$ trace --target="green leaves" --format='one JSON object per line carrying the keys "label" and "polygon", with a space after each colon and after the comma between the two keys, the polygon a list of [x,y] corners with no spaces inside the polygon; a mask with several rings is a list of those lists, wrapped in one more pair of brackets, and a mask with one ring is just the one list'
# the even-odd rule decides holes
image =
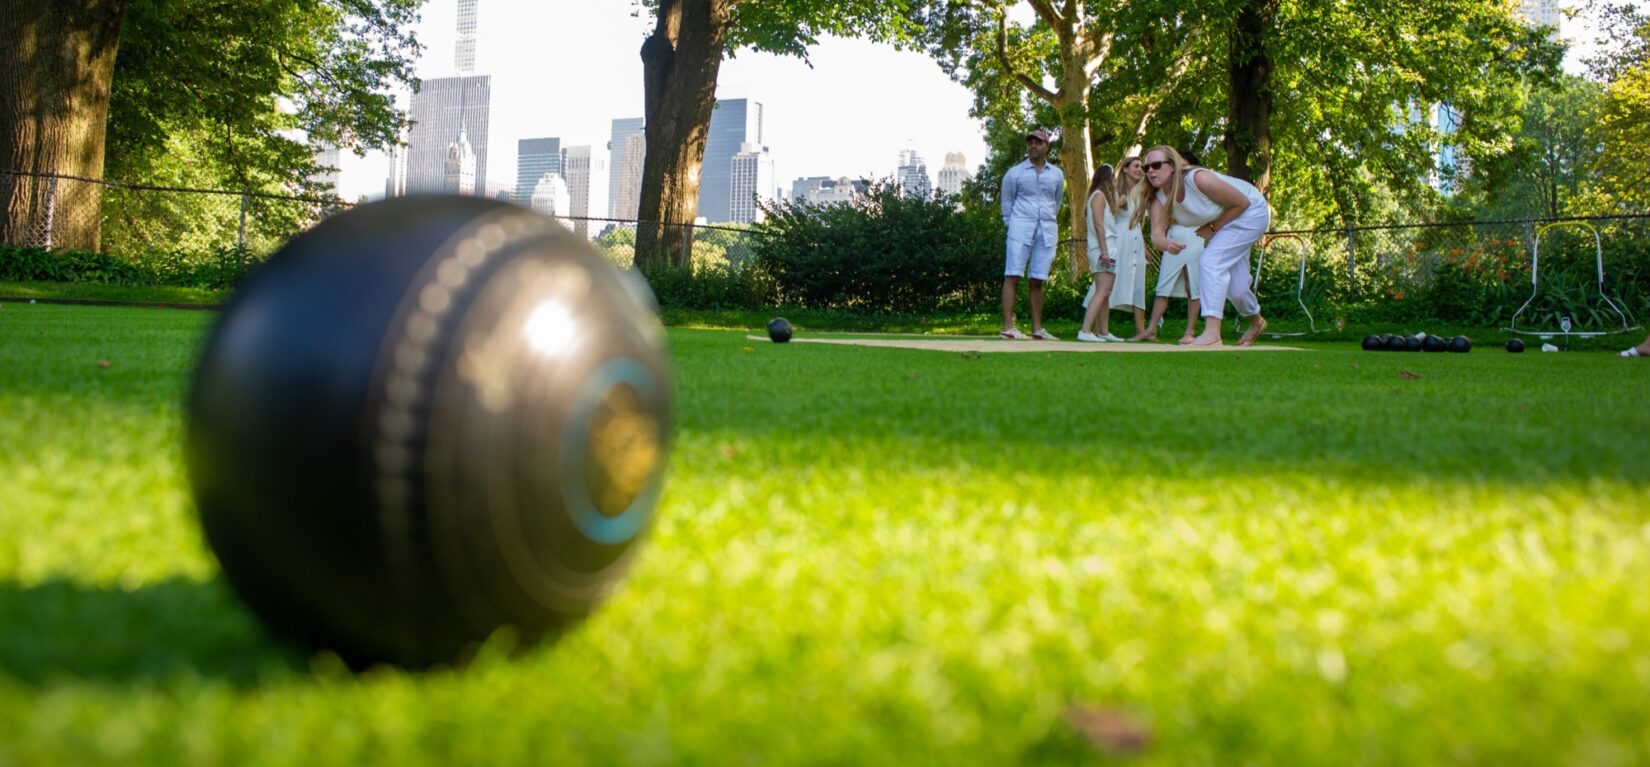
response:
{"label": "green leaves", "polygon": [[293,191],[315,170],[308,145],[291,135],[302,130],[315,140],[362,152],[395,142],[405,119],[394,107],[392,89],[410,86],[418,45],[409,32],[421,0],[250,0],[227,5],[219,0],[134,0],[127,17],[116,69],[108,132],[108,175],[128,181],[149,181],[155,174],[166,175],[170,158],[179,152],[167,142],[180,139],[190,144],[199,185],[270,191]]}

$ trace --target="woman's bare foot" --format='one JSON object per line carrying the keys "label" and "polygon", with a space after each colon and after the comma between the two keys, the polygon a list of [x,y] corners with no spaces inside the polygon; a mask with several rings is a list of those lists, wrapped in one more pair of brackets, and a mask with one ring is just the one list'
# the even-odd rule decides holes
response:
{"label": "woman's bare foot", "polygon": [[1187,345],[1195,347],[1214,347],[1222,345],[1222,340],[1219,335],[1210,336],[1204,334],[1196,337]]}
{"label": "woman's bare foot", "polygon": [[1239,340],[1236,345],[1241,346],[1249,346],[1254,344],[1267,325],[1266,320],[1261,316],[1257,314],[1252,318],[1248,327]]}
{"label": "woman's bare foot", "polygon": [[1181,337],[1178,342],[1179,345],[1192,345],[1196,340],[1196,336],[1190,333],[1188,333]]}
{"label": "woman's bare foot", "polygon": [[1130,342],[1137,342],[1156,341],[1158,336],[1154,333],[1137,333],[1137,334],[1127,339]]}

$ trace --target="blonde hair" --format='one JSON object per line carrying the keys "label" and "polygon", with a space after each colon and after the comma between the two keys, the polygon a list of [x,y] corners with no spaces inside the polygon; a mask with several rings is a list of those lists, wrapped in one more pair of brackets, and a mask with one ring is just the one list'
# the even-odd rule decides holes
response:
{"label": "blonde hair", "polygon": [[[1143,177],[1141,182],[1128,187],[1118,186],[1114,208],[1121,209],[1127,205],[1137,205],[1141,194],[1138,187],[1145,182]],[[1137,155],[1126,155],[1117,163],[1118,175],[1122,177],[1128,166],[1132,163],[1141,161],[1141,157]]]}
{"label": "blonde hair", "polygon": [[1187,166],[1185,159],[1172,147],[1165,145],[1157,145],[1148,150],[1143,156],[1148,156],[1153,152],[1162,153],[1172,165],[1173,171],[1168,187],[1162,190],[1156,190],[1151,185],[1148,177],[1144,175],[1136,187],[1137,193],[1130,196],[1139,204],[1131,217],[1130,224],[1131,228],[1139,228],[1150,205],[1144,199],[1148,192],[1161,191],[1167,196],[1162,209],[1166,226],[1173,223],[1176,203],[1182,192],[1184,176]]}
{"label": "blonde hair", "polygon": [[[1112,202],[1112,208],[1122,209],[1130,200],[1134,200],[1134,186],[1125,186],[1120,183],[1117,187],[1117,195]],[[1124,172],[1129,169],[1129,163],[1140,162],[1140,155],[1125,155],[1121,160],[1117,160],[1117,178],[1124,178]]]}

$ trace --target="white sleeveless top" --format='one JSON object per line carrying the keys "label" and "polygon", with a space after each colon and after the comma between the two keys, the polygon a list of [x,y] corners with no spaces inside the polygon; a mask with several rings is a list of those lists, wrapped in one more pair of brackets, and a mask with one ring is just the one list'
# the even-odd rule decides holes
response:
{"label": "white sleeveless top", "polygon": [[1108,256],[1115,259],[1116,255],[1116,247],[1115,214],[1108,200],[1106,207],[1107,214],[1098,231],[1092,212],[1093,202],[1096,196],[1100,196],[1102,192],[1098,190],[1090,194],[1086,203],[1086,207],[1091,213],[1086,220],[1087,236],[1087,249],[1090,262],[1095,261],[1099,258],[1101,238],[1106,242]]}
{"label": "white sleeveless top", "polygon": [[[1220,216],[1224,208],[1207,197],[1194,183],[1194,175],[1199,172],[1209,173],[1229,184],[1243,194],[1252,207],[1258,206],[1264,209],[1267,204],[1263,195],[1251,183],[1203,168],[1193,168],[1186,171],[1183,181],[1184,199],[1175,205],[1173,223],[1197,228]],[[1167,205],[1167,196],[1160,189],[1156,194],[1160,203]]]}

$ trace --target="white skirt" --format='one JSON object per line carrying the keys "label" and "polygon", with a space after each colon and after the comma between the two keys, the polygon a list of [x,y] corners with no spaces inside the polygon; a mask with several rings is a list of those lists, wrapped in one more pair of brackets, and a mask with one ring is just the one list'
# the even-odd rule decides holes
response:
{"label": "white skirt", "polygon": [[1146,302],[1145,282],[1146,266],[1146,254],[1143,236],[1139,228],[1127,228],[1125,224],[1120,224],[1117,240],[1117,248],[1114,252],[1116,264],[1116,276],[1111,293],[1109,305],[1114,309],[1129,308],[1144,309]]}
{"label": "white skirt", "polygon": [[1204,240],[1196,235],[1196,229],[1189,226],[1175,225],[1168,228],[1166,232],[1168,239],[1183,243],[1185,247],[1177,254],[1162,252],[1157,284],[1154,292],[1156,296],[1182,298],[1200,299],[1199,258],[1206,244]]}

